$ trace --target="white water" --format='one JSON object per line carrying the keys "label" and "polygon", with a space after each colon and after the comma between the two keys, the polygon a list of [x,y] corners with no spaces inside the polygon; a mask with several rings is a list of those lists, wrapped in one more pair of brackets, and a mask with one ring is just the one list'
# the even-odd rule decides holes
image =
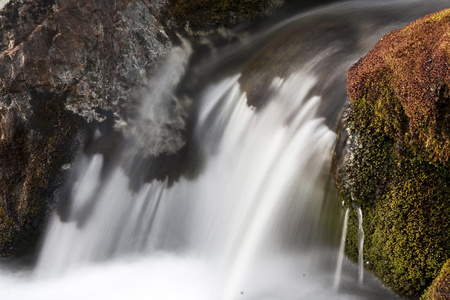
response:
{"label": "white water", "polygon": [[357,210],[358,224],[358,261],[359,269],[358,267],[359,276],[359,280],[360,284],[363,284],[364,274],[364,238],[363,219],[363,215],[361,207],[358,206],[356,209]]}
{"label": "white water", "polygon": [[[325,192],[317,186],[322,169],[336,137],[315,114],[320,98],[316,96],[305,98],[306,92],[315,82],[315,78],[301,71],[285,81],[277,80],[279,96],[258,114],[246,105],[245,95],[240,92],[237,82],[238,75],[228,78],[206,90],[202,98],[206,105],[200,111],[197,136],[201,142],[206,159],[204,172],[193,182],[183,179],[170,188],[165,188],[165,183],[155,181],[142,187],[140,191],[134,194],[128,191],[127,177],[117,168],[102,185],[100,180],[101,156],[95,156],[89,161],[81,163],[83,172],[74,196],[72,213],[75,217],[92,194],[96,193],[97,203],[85,224],[80,225],[76,222],[62,223],[55,217],[52,222],[36,272],[37,279],[24,290],[12,283],[5,287],[14,300],[37,294],[39,299],[79,299],[83,297],[94,298],[92,288],[109,289],[113,299],[119,299],[132,292],[132,299],[143,299],[149,295],[158,299],[270,299],[275,295],[284,299],[299,299],[322,288],[313,281],[304,286],[293,283],[305,274],[312,277],[325,275],[314,269],[314,261],[282,246],[280,226],[294,227],[303,214],[314,220],[318,220]],[[301,113],[287,124],[290,110],[285,108],[303,106]],[[118,256],[116,260],[95,264],[112,256]],[[214,116],[212,106],[220,106],[220,112]],[[72,280],[83,288],[72,287]]]}
{"label": "white water", "polygon": [[346,208],[344,216],[343,226],[341,236],[340,246],[339,249],[339,254],[336,267],[334,282],[334,288],[338,288],[341,281],[343,263],[345,255],[345,245],[347,233],[348,220],[349,216],[349,208]]}
{"label": "white water", "polygon": [[0,0],[0,10],[3,9],[4,6],[10,1],[12,0]]}
{"label": "white water", "polygon": [[[100,156],[84,157],[78,162],[79,176],[73,198],[70,221],[64,224],[56,217],[52,218],[36,269],[32,273],[3,270],[0,274],[0,299],[12,300],[129,299],[257,300],[340,299],[386,299],[394,297],[367,273],[362,287],[362,265],[356,266],[344,259],[337,241],[333,243],[333,232],[324,232],[325,190],[335,135],[325,124],[320,108],[331,104],[335,99],[326,99],[314,89],[316,83],[324,84],[323,78],[343,77],[350,64],[358,58],[358,53],[350,57],[338,57],[342,62],[335,70],[322,63],[337,53],[339,42],[330,42],[330,48],[313,50],[310,58],[286,79],[275,78],[272,83],[274,93],[266,107],[257,113],[246,105],[246,96],[241,92],[238,81],[240,75],[237,71],[214,83],[205,85],[199,98],[200,105],[194,134],[204,162],[197,178],[182,178],[171,186],[166,182],[156,181],[142,185],[135,193],[129,190],[129,180],[120,167],[101,177],[103,160]],[[163,99],[171,96],[183,72],[190,52],[177,47],[165,67],[152,83],[149,95],[143,105],[141,122],[149,124],[152,134],[146,135],[148,128],[137,123],[129,133],[136,138],[136,144],[147,146],[149,153],[154,153],[148,138],[165,130],[165,125],[181,126],[182,120],[168,120]],[[381,33],[371,35],[364,32],[356,47],[371,47]],[[347,17],[367,6],[366,5],[347,5]],[[340,13],[336,8],[320,11],[319,18]],[[327,234],[331,236],[327,244],[314,237]],[[356,28],[371,29],[374,25],[370,21]],[[387,23],[381,32],[394,28],[395,22]],[[321,73],[316,71],[320,67],[326,69]],[[133,144],[123,151],[133,150]]]}
{"label": "white water", "polygon": [[[246,105],[246,99],[237,82],[239,75],[232,76],[206,89],[201,98],[204,104],[200,110],[196,133],[205,157],[205,167],[200,176],[193,181],[182,179],[169,188],[165,182],[155,181],[145,185],[136,193],[129,192],[127,176],[119,168],[112,172],[105,181],[101,179],[102,157],[97,155],[79,162],[81,172],[75,193],[71,213],[75,219],[95,194],[96,201],[86,221],[62,223],[57,217],[53,218],[38,265],[31,278],[26,281],[9,276],[0,279],[0,288],[6,299],[102,299],[106,290],[108,299],[194,299],[198,300],[269,299],[360,299],[348,294],[338,295],[332,286],[333,280],[332,271],[320,269],[320,260],[334,260],[337,253],[328,248],[298,249],[286,244],[285,238],[291,238],[289,232],[314,230],[320,217],[324,196],[324,181],[321,176],[333,146],[335,134],[327,128],[316,112],[321,99],[317,96],[306,97],[308,91],[317,80],[306,71],[300,70],[286,80],[275,79],[274,84],[278,90],[276,98],[262,111],[257,113]],[[294,119],[290,118],[292,108],[300,108],[300,112]]]}

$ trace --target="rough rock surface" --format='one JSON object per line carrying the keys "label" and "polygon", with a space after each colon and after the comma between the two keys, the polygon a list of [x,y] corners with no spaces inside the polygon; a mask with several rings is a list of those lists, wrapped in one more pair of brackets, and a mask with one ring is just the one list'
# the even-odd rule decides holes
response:
{"label": "rough rock surface", "polygon": [[213,29],[219,26],[223,26],[227,27],[239,25],[245,23],[249,24],[253,20],[262,18],[272,13],[276,9],[280,7],[285,1],[281,0],[227,0],[223,1],[209,0],[170,0],[170,10],[176,21],[181,28],[185,28],[189,32],[196,32]]}
{"label": "rough rock surface", "polygon": [[89,135],[87,130],[97,123],[100,130],[109,130],[120,120],[125,121],[134,104],[133,90],[145,76],[150,67],[162,56],[171,43],[162,25],[155,16],[161,15],[160,8],[164,5],[163,1],[129,0],[114,1],[104,0],[47,0],[43,1],[20,0],[8,2],[0,11],[0,218],[0,255],[7,255],[28,249],[36,243],[49,211],[54,205],[66,171],[69,167],[75,153]]}
{"label": "rough rock surface", "polygon": [[370,103],[376,103],[373,110],[376,115],[374,119],[385,132],[412,145],[416,154],[427,156],[437,162],[448,163],[450,158],[450,102],[449,97],[450,71],[449,67],[450,55],[450,47],[449,10],[444,10],[426,18],[412,23],[401,30],[395,31],[381,40],[373,50],[350,70],[348,76],[348,92],[350,99],[359,99],[363,98]]}
{"label": "rough rock surface", "polygon": [[[155,178],[163,178],[184,168],[182,158],[187,155],[186,105],[171,95],[163,95],[152,107],[158,108],[144,112],[138,101],[152,93],[155,82],[145,80],[149,74],[158,74],[157,67],[159,61],[170,56],[167,50],[180,41],[175,30],[180,30],[185,34],[185,13],[192,13],[190,19],[203,18],[205,10],[215,14],[199,23],[199,29],[214,29],[221,25],[230,26],[266,15],[280,5],[282,1],[225,1],[226,5],[218,7],[214,1],[126,0],[0,0],[0,256],[20,253],[35,248],[49,212],[57,205],[63,220],[67,203],[62,186],[75,155],[80,148],[91,142],[95,132],[100,132],[101,138],[94,140],[95,150],[103,153],[107,161],[116,154],[113,148],[120,148],[123,138],[130,139],[145,151],[133,150],[129,157],[128,172],[138,172],[140,176],[137,181]],[[170,82],[180,74],[176,74],[163,83]],[[134,122],[139,114],[139,126]]]}
{"label": "rough rock surface", "polygon": [[[336,156],[336,182],[342,198],[349,207],[360,206],[365,217],[363,223],[365,233],[364,258],[366,267],[396,292],[405,296],[420,296],[438,275],[442,266],[450,257],[450,173],[449,166],[450,144],[450,100],[449,96],[450,76],[449,68],[450,60],[450,8],[418,20],[383,37],[373,49],[350,69],[347,84],[350,106],[345,114],[343,130]],[[346,253],[351,259],[358,260],[357,238],[359,225],[354,212],[349,221]]]}
{"label": "rough rock surface", "polygon": [[1,41],[0,72],[2,92],[6,93],[23,91],[31,87],[42,90],[50,88],[59,94],[69,90],[66,107],[90,121],[94,119],[101,121],[103,117],[95,110],[115,110],[122,105],[127,91],[141,79],[150,65],[163,53],[170,41],[161,26],[151,13],[151,8],[146,1],[119,1],[112,4],[108,1],[57,1],[47,0],[44,4],[23,0],[9,3],[3,10],[1,27],[3,35]]}

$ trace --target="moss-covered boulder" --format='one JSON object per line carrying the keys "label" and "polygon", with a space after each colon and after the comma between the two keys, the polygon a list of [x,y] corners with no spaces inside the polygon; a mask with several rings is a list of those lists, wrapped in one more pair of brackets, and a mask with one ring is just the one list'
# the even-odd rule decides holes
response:
{"label": "moss-covered boulder", "polygon": [[[352,67],[348,74],[348,94],[353,106],[367,106],[356,109],[361,114],[370,115],[373,127],[395,139],[400,143],[404,142],[412,146],[415,154],[426,156],[433,161],[449,165],[450,153],[450,91],[449,87],[450,79],[450,47],[449,10],[444,10],[412,23],[400,30],[395,31],[381,39],[374,49]],[[364,112],[365,108],[373,110],[370,112]],[[359,118],[354,121],[360,122]]]}
{"label": "moss-covered boulder", "polygon": [[[450,93],[450,8],[418,20],[383,37],[372,50],[349,70],[347,88],[350,104],[344,115],[343,129],[340,136],[341,142],[336,158],[336,182],[341,195],[347,206],[360,206],[364,216],[363,225],[365,233],[364,256],[365,266],[396,292],[404,296],[420,296],[436,277],[444,264],[450,257]],[[357,239],[357,217],[354,213],[349,222],[346,250],[348,257],[358,260]]]}
{"label": "moss-covered boulder", "polygon": [[445,300],[450,298],[450,260],[448,260],[443,267],[438,277],[433,281],[432,285],[428,288],[426,292],[421,298],[421,300]]}

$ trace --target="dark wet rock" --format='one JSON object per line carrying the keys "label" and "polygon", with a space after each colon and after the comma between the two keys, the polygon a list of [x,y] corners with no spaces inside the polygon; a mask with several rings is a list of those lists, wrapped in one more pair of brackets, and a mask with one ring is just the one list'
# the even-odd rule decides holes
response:
{"label": "dark wet rock", "polygon": [[155,88],[151,76],[158,77],[158,62],[164,60],[175,43],[182,44],[176,30],[184,31],[187,20],[180,11],[193,12],[192,18],[201,17],[205,10],[215,10],[214,16],[198,27],[204,29],[212,21],[215,26],[232,26],[265,16],[279,6],[280,1],[247,1],[245,5],[227,2],[228,6],[219,8],[212,2],[199,9],[199,1],[139,0],[41,0],[11,0],[1,2],[0,13],[0,246],[0,255],[16,254],[35,248],[49,213],[58,205],[62,220],[70,203],[64,183],[71,168],[73,160],[80,148],[89,154],[97,152],[103,153],[107,165],[129,140],[135,146],[121,164],[128,174],[139,173],[137,184],[142,180],[170,178],[188,169],[183,162],[185,157],[194,155],[189,149],[196,148],[187,141],[190,127],[187,112],[190,100],[182,101],[174,95],[162,95],[150,112],[140,105],[140,100]]}
{"label": "dark wet rock", "polygon": [[[131,0],[127,1],[87,0],[78,1],[64,0],[51,0],[41,1],[22,0],[8,2],[0,11],[0,166],[0,254],[5,255],[17,253],[35,247],[49,212],[57,201],[65,176],[78,149],[85,144],[96,128],[101,132],[112,131],[120,124],[125,124],[130,113],[137,104],[136,91],[150,69],[165,53],[172,43],[158,18],[163,14],[164,1]],[[106,142],[103,146],[106,153],[111,144]]]}
{"label": "dark wet rock", "polygon": [[[161,26],[143,1],[123,1],[112,4],[107,1],[61,1],[52,5],[50,10],[42,11],[48,13],[39,25],[24,37],[17,32],[18,38],[9,42],[0,57],[2,67],[0,70],[2,93],[20,92],[31,86],[38,90],[45,90],[50,88],[59,94],[65,91],[71,91],[67,94],[66,107],[89,120],[102,120],[102,116],[95,111],[96,108],[118,111],[128,92],[145,74],[148,67],[158,59],[170,43]],[[4,9],[5,14],[11,6],[16,6],[17,11],[25,10],[27,6],[11,1]],[[33,1],[29,1],[31,6],[40,5]]]}
{"label": "dark wet rock", "polygon": [[[349,70],[347,87],[350,105],[345,113],[342,130],[336,153],[336,182],[342,199],[348,207],[359,206],[363,212],[363,225],[365,234],[364,255],[365,266],[392,289],[403,296],[419,297],[438,275],[443,265],[450,257],[450,175],[449,164],[450,146],[449,83],[449,58],[450,10],[446,9],[418,20],[383,37],[373,49]],[[358,260],[358,221],[355,211],[349,219],[346,253],[353,260]]]}
{"label": "dark wet rock", "polygon": [[230,0],[221,1],[211,0],[170,0],[170,10],[175,20],[180,28],[184,28],[187,32],[194,33],[210,30],[223,26],[230,27],[247,23],[248,25],[252,21],[268,16],[284,4],[284,0],[240,0],[236,1]]}

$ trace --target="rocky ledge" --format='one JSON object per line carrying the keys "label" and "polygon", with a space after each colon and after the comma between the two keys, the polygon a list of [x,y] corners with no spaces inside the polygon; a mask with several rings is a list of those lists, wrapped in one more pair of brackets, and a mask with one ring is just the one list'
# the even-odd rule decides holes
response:
{"label": "rocky ledge", "polygon": [[[365,234],[364,253],[365,267],[376,275],[385,284],[401,295],[411,297],[419,297],[439,274],[441,269],[450,256],[450,68],[450,8],[420,19],[383,37],[372,50],[349,70],[347,88],[350,104],[344,115],[343,126],[335,157],[337,187],[344,202],[349,208],[360,207],[364,215],[363,226]],[[353,260],[358,260],[357,238],[359,226],[354,208],[349,221],[346,253]],[[448,271],[442,270],[446,280]],[[438,278],[436,286],[441,286]]]}
{"label": "rocky ledge", "polygon": [[256,19],[261,19],[272,13],[284,4],[285,0],[226,0],[222,1],[210,0],[171,0],[169,6],[171,12],[179,27],[186,30],[187,32],[197,34],[215,29],[220,26],[229,27],[238,25],[243,26],[247,25],[252,21]]}
{"label": "rocky ledge", "polygon": [[145,76],[148,71],[172,44],[157,16],[161,16],[160,1],[132,0],[111,1],[107,0],[47,0],[43,1],[19,0],[6,2],[0,10],[0,219],[0,255],[8,255],[31,249],[35,246],[49,212],[58,200],[65,175],[77,150],[84,145],[94,130],[107,131],[126,119],[134,104],[133,90]]}
{"label": "rocky ledge", "polygon": [[[148,74],[157,73],[157,65],[180,40],[177,33],[197,35],[221,26],[230,27],[266,16],[282,4],[283,0],[253,1],[243,0],[222,2],[219,6],[216,1],[150,0],[13,0],[0,0],[0,256],[24,253],[35,249],[49,214],[58,205],[62,219],[67,202],[63,187],[75,155],[88,144],[108,159],[124,138],[130,138],[147,150],[142,157],[132,157],[131,161],[151,160],[152,164],[145,171],[155,178],[164,178],[183,171],[179,163],[186,154],[187,118],[186,108],[174,97],[157,104],[158,114],[171,117],[146,120],[151,130],[135,128],[132,120],[140,113],[139,100],[153,88],[147,80]],[[158,137],[149,137],[155,131]],[[144,174],[145,180],[153,179]],[[95,143],[89,143],[95,135]]]}

